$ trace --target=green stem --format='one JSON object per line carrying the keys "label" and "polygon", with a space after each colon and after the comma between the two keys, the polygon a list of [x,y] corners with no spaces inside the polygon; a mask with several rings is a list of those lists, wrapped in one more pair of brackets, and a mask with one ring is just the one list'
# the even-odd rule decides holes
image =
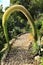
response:
{"label": "green stem", "polygon": [[34,22],[30,14],[26,8],[24,6],[20,5],[14,5],[12,6],[6,10],[3,16],[2,20],[2,24],[4,31],[5,37],[8,44],[9,46],[9,38],[7,28],[7,20],[11,13],[16,12],[14,11],[19,11],[23,13],[26,17],[28,20],[28,21],[30,24],[32,28],[32,31],[35,41],[37,40],[37,33],[36,28],[34,24]]}

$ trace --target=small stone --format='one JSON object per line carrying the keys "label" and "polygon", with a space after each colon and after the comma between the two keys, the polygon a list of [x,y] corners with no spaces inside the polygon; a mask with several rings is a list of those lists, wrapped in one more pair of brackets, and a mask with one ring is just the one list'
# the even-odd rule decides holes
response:
{"label": "small stone", "polygon": [[39,60],[40,58],[39,54],[38,56],[35,56],[35,60]]}

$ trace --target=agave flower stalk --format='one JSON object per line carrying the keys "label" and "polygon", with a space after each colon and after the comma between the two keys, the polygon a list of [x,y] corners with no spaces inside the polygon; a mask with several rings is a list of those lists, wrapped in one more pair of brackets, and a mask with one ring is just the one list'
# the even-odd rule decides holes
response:
{"label": "agave flower stalk", "polygon": [[[5,37],[9,47],[9,39],[7,27],[7,21],[11,13],[16,12],[14,11],[19,11],[24,14],[28,21],[28,24],[29,22],[32,28],[32,33],[35,41],[38,41],[36,40],[38,39],[37,34],[36,28],[34,22],[34,21],[31,16],[29,12],[24,6],[20,5],[14,5],[12,6],[6,10],[3,16],[2,20],[2,24],[4,31]],[[35,43],[36,43],[37,42],[35,42]]]}

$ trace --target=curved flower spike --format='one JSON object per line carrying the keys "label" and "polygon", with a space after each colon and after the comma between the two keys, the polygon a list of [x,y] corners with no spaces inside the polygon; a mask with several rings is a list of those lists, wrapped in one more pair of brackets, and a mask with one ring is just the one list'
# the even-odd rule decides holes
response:
{"label": "curved flower spike", "polygon": [[23,13],[26,17],[28,20],[28,21],[30,24],[32,28],[32,32],[35,39],[36,41],[37,37],[37,32],[35,27],[34,22],[30,14],[26,8],[24,6],[20,5],[14,5],[12,6],[6,10],[3,16],[2,20],[2,24],[4,31],[4,32],[6,39],[7,43],[9,43],[9,39],[7,31],[7,21],[6,21],[12,12],[13,13],[15,11],[19,11]]}

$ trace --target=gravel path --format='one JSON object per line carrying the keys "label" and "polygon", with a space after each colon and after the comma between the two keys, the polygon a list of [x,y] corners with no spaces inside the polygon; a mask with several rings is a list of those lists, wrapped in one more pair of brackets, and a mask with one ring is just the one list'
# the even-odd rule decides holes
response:
{"label": "gravel path", "polygon": [[12,39],[10,42],[11,45],[12,43],[12,47],[6,57],[2,60],[1,65],[35,65],[34,62],[34,55],[31,54],[32,48],[31,47],[32,43],[31,43],[33,40],[33,36],[32,38],[31,34],[27,33],[28,34],[24,34],[20,36],[15,40],[16,39]]}

